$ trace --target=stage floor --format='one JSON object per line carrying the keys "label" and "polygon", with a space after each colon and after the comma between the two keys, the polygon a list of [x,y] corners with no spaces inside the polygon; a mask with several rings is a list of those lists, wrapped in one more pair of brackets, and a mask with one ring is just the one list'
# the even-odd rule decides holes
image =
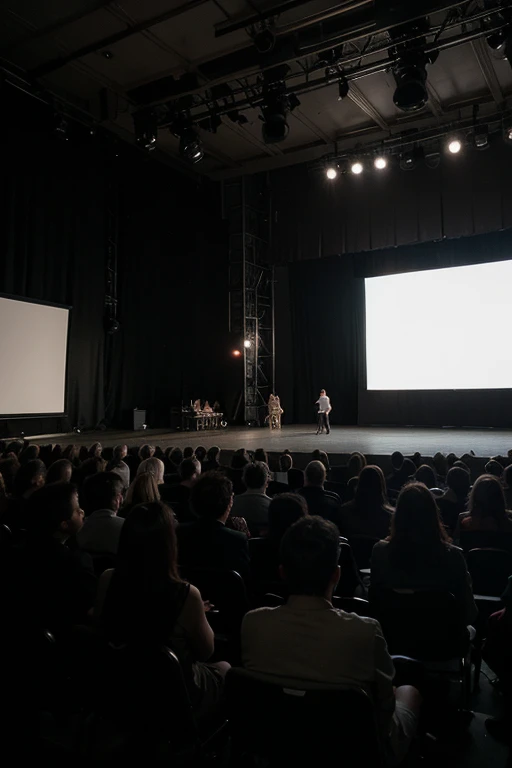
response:
{"label": "stage floor", "polygon": [[434,455],[437,451],[454,452],[459,455],[472,450],[477,456],[484,457],[506,453],[512,446],[512,430],[436,428],[332,427],[330,435],[316,436],[316,425],[291,425],[274,432],[264,428],[230,427],[224,430],[193,432],[173,432],[163,429],[149,429],[143,432],[109,430],[89,432],[78,434],[41,435],[27,438],[39,443],[46,442],[69,444],[90,445],[98,440],[106,447],[126,442],[129,446],[147,443],[156,444],[165,448],[169,446],[203,445],[207,448],[214,445],[226,450],[235,450],[242,447],[251,450],[261,447],[270,452],[280,453],[286,449],[294,453],[310,453],[317,447],[331,454],[349,454],[354,451],[360,451],[367,455],[388,455],[397,449],[408,455],[418,451],[426,457]]}

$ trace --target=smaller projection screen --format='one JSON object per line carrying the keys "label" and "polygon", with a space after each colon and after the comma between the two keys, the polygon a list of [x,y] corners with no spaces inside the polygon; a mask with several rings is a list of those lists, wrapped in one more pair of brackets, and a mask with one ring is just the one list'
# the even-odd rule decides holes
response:
{"label": "smaller projection screen", "polygon": [[399,274],[365,279],[367,390],[470,390],[508,389],[512,387],[512,348],[508,341],[507,331],[512,317],[512,260],[482,264]]}
{"label": "smaller projection screen", "polygon": [[0,362],[0,416],[59,415],[65,412],[67,343],[68,336],[69,308],[0,296]]}

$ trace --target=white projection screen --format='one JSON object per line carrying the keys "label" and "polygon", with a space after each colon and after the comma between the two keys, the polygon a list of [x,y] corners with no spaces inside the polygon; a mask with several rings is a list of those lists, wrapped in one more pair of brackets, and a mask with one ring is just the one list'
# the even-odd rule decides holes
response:
{"label": "white projection screen", "polygon": [[0,337],[0,416],[45,415],[59,415],[65,413],[66,368],[69,308],[27,301],[0,296],[0,326],[2,330]]}
{"label": "white projection screen", "polygon": [[505,389],[512,387],[512,346],[508,343],[506,331],[512,319],[512,260],[483,264],[407,273],[365,279],[366,325],[366,382],[368,390],[414,390]]}

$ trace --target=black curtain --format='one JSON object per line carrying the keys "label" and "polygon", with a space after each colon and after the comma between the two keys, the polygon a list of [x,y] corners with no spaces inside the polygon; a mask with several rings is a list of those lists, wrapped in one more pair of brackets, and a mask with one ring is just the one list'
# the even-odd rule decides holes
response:
{"label": "black curtain", "polygon": [[[70,123],[67,137],[55,133],[52,109],[9,91],[10,112],[17,118],[0,126],[0,204],[5,224],[0,231],[0,291],[12,295],[71,305],[67,390],[69,422],[90,428],[131,423],[127,418],[134,407],[147,408],[150,426],[168,426],[170,407],[195,397],[226,402],[236,385],[226,367],[229,354],[228,318],[227,233],[220,211],[220,191],[218,185],[199,176],[190,179],[107,134],[92,136],[85,127]],[[121,330],[112,336],[105,332],[105,303],[108,239],[113,235],[118,247],[118,312]],[[27,428],[33,431],[55,431],[66,426],[41,423]]]}
{"label": "black curtain", "polygon": [[[357,422],[357,400],[363,333],[364,283],[354,277],[353,260],[346,257],[291,265],[290,270],[290,293],[292,334],[293,344],[289,351],[291,366],[280,366],[281,378],[277,387],[288,392],[293,391],[293,422],[306,423],[314,421],[316,410],[314,404],[322,387],[328,391],[333,407],[332,424],[352,424]],[[292,381],[284,379],[286,369],[294,376]]]}
{"label": "black curtain", "polygon": [[512,148],[499,139],[488,150],[481,152],[466,150],[458,156],[443,156],[438,169],[428,169],[421,162],[414,171],[401,171],[395,162],[380,173],[369,167],[359,176],[341,173],[334,182],[327,180],[323,169],[302,165],[272,172],[271,181],[276,220],[273,232],[274,258],[280,262],[291,262],[331,256],[486,233],[512,227]]}

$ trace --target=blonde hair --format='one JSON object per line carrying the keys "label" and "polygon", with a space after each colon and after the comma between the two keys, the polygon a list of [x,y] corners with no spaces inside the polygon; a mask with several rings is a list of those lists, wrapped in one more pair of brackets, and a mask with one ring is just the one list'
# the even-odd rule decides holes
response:
{"label": "blonde hair", "polygon": [[160,500],[160,496],[157,483],[154,475],[150,472],[140,472],[131,484],[128,489],[125,502],[127,505],[134,506],[138,504],[155,502]]}
{"label": "blonde hair", "polygon": [[157,458],[153,457],[143,460],[137,469],[137,474],[148,472],[154,476],[158,485],[164,482],[164,462]]}

